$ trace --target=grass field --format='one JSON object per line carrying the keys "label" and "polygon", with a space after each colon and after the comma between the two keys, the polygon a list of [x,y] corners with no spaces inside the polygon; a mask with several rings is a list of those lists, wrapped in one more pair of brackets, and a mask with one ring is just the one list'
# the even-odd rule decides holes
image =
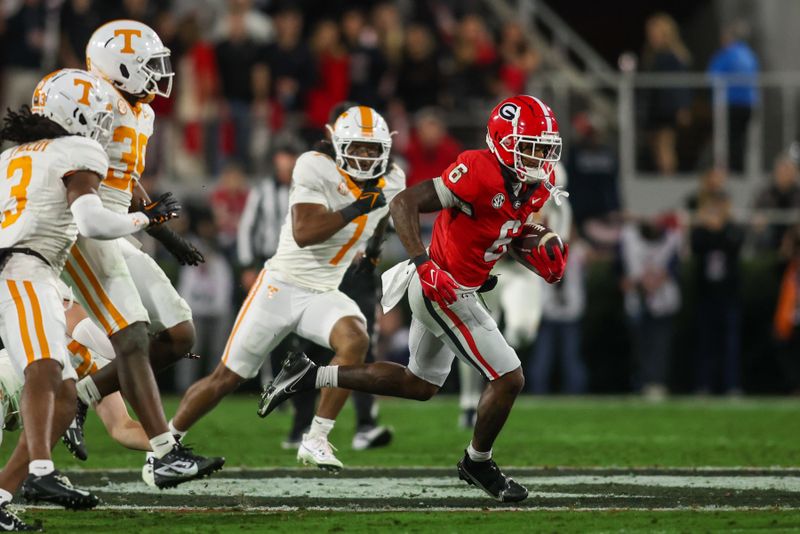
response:
{"label": "grass field", "polygon": [[[441,398],[425,403],[382,400],[381,419],[397,431],[391,447],[358,453],[350,448],[353,427],[352,410],[346,409],[331,437],[347,467],[339,477],[297,466],[293,452],[279,449],[289,425],[290,413],[280,412],[263,421],[255,415],[256,396],[242,396],[228,399],[189,434],[188,441],[202,454],[226,455],[226,469],[215,477],[162,492],[147,488],[138,478],[144,455],[123,449],[106,437],[96,416],[90,415],[86,433],[91,458],[84,464],[70,458],[59,444],[55,461],[77,483],[90,487],[104,498],[105,508],[84,514],[29,507],[25,516],[40,518],[50,531],[143,532],[286,532],[315,529],[325,532],[362,532],[387,529],[396,532],[540,531],[557,532],[616,531],[657,532],[800,530],[800,401],[778,399],[716,400],[689,398],[651,405],[635,398],[521,399],[495,448],[496,461],[531,490],[531,498],[512,508],[496,503],[456,479],[454,467],[469,439],[469,432],[457,428],[458,406],[454,398]],[[8,436],[0,452],[5,459],[14,440]],[[174,413],[176,399],[167,399],[167,414]]]}

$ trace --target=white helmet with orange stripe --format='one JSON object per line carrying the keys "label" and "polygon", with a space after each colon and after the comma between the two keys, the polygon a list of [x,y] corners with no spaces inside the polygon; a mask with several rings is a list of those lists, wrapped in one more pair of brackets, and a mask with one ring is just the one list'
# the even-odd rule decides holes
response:
{"label": "white helmet with orange stripe", "polygon": [[343,171],[356,180],[368,180],[380,177],[385,174],[388,164],[392,143],[392,135],[384,118],[372,108],[364,106],[353,106],[342,113],[337,119],[333,126],[326,125],[329,130],[336,157],[336,163]]}
{"label": "white helmet with orange stripe", "polygon": [[164,46],[156,32],[148,26],[133,20],[116,20],[103,25],[95,31],[88,42],[86,50],[87,66],[90,71],[98,74],[109,81],[120,90],[138,97],[145,97],[149,95],[159,95],[165,97],[170,96],[174,74],[170,61],[170,50]]}
{"label": "white helmet with orange stripe", "polygon": [[32,96],[31,112],[44,116],[63,127],[68,133],[96,139],[104,148],[110,139],[113,116],[113,109],[111,97],[103,87],[101,80],[89,72],[77,69],[61,69],[45,76],[37,85]]}

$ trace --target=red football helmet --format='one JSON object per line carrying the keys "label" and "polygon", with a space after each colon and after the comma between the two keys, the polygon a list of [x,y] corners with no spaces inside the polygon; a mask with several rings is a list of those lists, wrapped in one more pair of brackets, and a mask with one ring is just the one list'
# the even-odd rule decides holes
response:
{"label": "red football helmet", "polygon": [[501,164],[513,171],[518,179],[523,182],[548,179],[556,162],[560,160],[562,144],[557,122],[552,110],[538,98],[527,95],[519,95],[502,100],[493,110],[488,121],[486,141],[490,149],[496,156]]}

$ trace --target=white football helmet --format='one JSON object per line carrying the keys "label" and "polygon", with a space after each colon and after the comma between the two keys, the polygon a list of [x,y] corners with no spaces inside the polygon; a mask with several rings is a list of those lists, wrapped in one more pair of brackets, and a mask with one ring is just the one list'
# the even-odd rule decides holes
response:
{"label": "white football helmet", "polygon": [[86,47],[87,69],[98,74],[109,81],[116,87],[125,92],[136,96],[157,95],[169,97],[171,91],[174,74],[170,60],[170,50],[164,46],[156,32],[147,25],[131,20],[116,20],[106,24],[95,30]]}
{"label": "white football helmet", "polygon": [[[392,144],[392,135],[384,118],[372,108],[364,106],[353,106],[342,113],[337,119],[333,126],[326,125],[330,133],[336,157],[336,163],[342,170],[354,179],[362,181],[380,177],[386,172]],[[379,151],[377,157],[351,154],[351,147],[354,143],[371,143],[377,145]]]}
{"label": "white football helmet", "polygon": [[96,140],[105,148],[111,137],[111,130],[113,118],[112,96],[103,88],[101,80],[89,72],[77,69],[61,69],[45,76],[37,85],[32,96],[31,112],[44,116],[60,125],[70,134],[83,136]]}

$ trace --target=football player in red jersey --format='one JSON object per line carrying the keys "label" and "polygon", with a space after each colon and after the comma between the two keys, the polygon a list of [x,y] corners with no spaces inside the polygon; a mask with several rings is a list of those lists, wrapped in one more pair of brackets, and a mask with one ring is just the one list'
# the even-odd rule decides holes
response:
{"label": "football player in red jersey", "polygon": [[[494,263],[506,253],[508,243],[522,232],[523,225],[552,197],[556,203],[564,193],[554,183],[553,166],[560,159],[561,145],[557,122],[551,109],[536,97],[521,95],[502,100],[492,111],[487,128],[488,149],[465,151],[437,178],[419,184],[399,194],[391,203],[391,213],[399,236],[411,259],[384,273],[384,310],[394,307],[406,291],[413,314],[409,342],[411,355],[408,367],[389,362],[344,366],[316,366],[302,354],[289,354],[278,375],[262,396],[259,412],[263,417],[297,391],[313,388],[336,387],[426,401],[440,389],[450,371],[454,354],[476,368],[489,382],[481,398],[473,437],[458,465],[459,477],[505,503],[526,499],[528,490],[502,473],[492,459],[492,446],[525,382],[519,360],[478,298],[478,291],[487,280]],[[568,251],[567,247],[562,255],[558,249],[551,259],[542,247],[525,258],[548,283],[559,281],[564,272]],[[440,211],[435,223],[430,249],[427,253],[419,233],[419,213]]]}

